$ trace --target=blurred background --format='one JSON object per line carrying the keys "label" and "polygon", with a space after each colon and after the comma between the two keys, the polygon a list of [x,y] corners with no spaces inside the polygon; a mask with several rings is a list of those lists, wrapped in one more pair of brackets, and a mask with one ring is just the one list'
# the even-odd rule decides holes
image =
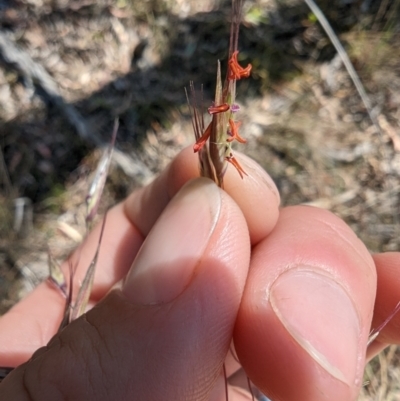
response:
{"label": "blurred background", "polygon": [[[126,196],[130,191],[151,181],[183,147],[193,144],[193,133],[184,90],[191,80],[204,88],[204,102],[207,107],[213,97],[217,60],[226,66],[229,37],[230,1],[214,0],[0,0],[0,312],[4,313],[9,307],[48,274],[48,253],[60,261],[78,244],[84,234],[84,201],[90,176],[111,136],[114,119],[119,117],[120,127],[109,179],[103,199],[103,210]],[[245,4],[239,46],[242,64],[253,63],[252,78],[238,82],[238,101],[241,106],[241,133],[249,142],[239,149],[257,160],[271,175],[281,192],[283,205],[306,203],[329,209],[344,219],[372,251],[399,250],[400,118],[400,0],[317,0],[318,4],[343,44],[371,99],[373,112],[381,127],[381,134],[374,126],[339,57],[314,15],[302,0],[247,0]],[[368,366],[362,400],[398,400],[400,396],[399,358],[394,347]]]}

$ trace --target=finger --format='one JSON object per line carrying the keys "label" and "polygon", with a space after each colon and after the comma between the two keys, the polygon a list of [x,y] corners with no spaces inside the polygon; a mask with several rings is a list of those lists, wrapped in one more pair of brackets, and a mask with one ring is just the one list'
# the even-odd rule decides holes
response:
{"label": "finger", "polygon": [[377,271],[377,291],[373,318],[372,323],[372,329],[376,329],[386,320],[392,316],[389,322],[381,331],[378,337],[368,349],[367,355],[369,359],[373,357],[389,344],[400,344],[400,313],[392,315],[395,309],[400,300],[400,279],[399,275],[400,257],[400,253],[396,252],[388,252],[390,253],[376,254],[373,257]]}
{"label": "finger", "polygon": [[167,207],[147,238],[121,290],[114,290],[83,317],[70,324],[45,347],[37,351],[30,361],[13,371],[0,386],[0,399],[14,399],[23,400],[86,399],[95,400],[124,399],[207,400],[218,377],[231,340],[235,320],[248,270],[250,254],[250,245],[246,222],[242,214],[230,197],[209,180],[198,179],[185,186]]}
{"label": "finger", "polygon": [[282,211],[277,225],[272,234],[253,249],[250,272],[238,317],[234,337],[236,350],[242,365],[253,382],[266,394],[286,401],[297,400],[321,400],[321,393],[325,400],[354,400],[361,384],[376,287],[376,274],[373,261],[365,247],[345,223],[329,212],[311,207],[300,206],[287,208]]}
{"label": "finger", "polygon": [[[239,206],[246,219],[250,234],[251,241],[253,245],[269,234],[278,220],[280,197],[275,185],[266,172],[253,160],[241,154],[235,154],[248,175],[242,180],[234,169],[228,168],[224,180],[224,189],[235,201]],[[198,176],[198,159],[191,148],[185,148],[174,160],[169,167],[155,181],[153,185],[143,188],[129,197],[126,203],[126,213],[144,235],[147,234],[163,209],[169,201],[186,182],[192,178]]]}

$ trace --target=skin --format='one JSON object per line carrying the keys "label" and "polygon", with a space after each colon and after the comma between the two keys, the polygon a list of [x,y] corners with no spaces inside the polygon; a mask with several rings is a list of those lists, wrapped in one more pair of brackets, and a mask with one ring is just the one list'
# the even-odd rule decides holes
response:
{"label": "skin", "polygon": [[[207,179],[197,179],[197,159],[190,149],[185,149],[152,184],[135,192],[109,212],[91,299],[92,309],[52,338],[61,319],[64,306],[62,296],[45,282],[0,319],[0,366],[19,366],[0,384],[0,399],[18,400],[158,400],[225,401],[222,365],[225,360],[229,383],[229,401],[251,400],[247,388],[242,366],[251,380],[265,393],[275,400],[323,400],[348,401],[357,399],[365,360],[389,344],[399,342],[400,316],[395,316],[367,351],[368,333],[388,316],[400,299],[400,282],[396,271],[400,261],[399,253],[382,254],[371,256],[349,227],[337,217],[324,210],[302,206],[279,209],[279,195],[272,181],[256,163],[243,156],[237,156],[248,175],[243,181],[232,167],[228,169],[223,192]],[[77,287],[95,250],[100,230],[98,226],[68,261],[78,268],[74,283]]]}

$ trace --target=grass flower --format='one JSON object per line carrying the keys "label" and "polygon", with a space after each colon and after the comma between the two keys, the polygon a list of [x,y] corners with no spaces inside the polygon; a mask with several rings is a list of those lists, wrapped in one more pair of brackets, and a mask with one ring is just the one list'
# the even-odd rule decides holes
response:
{"label": "grass flower", "polygon": [[238,39],[242,10],[243,0],[232,0],[232,15],[230,35],[229,56],[225,81],[222,83],[220,62],[218,60],[215,98],[213,104],[207,109],[212,118],[209,124],[205,126],[202,107],[202,98],[198,103],[193,83],[190,84],[191,98],[187,100],[191,106],[192,121],[196,142],[193,147],[194,152],[199,153],[200,175],[214,180],[219,186],[223,188],[223,178],[229,163],[234,166],[242,178],[247,174],[233,155],[232,142],[236,140],[240,143],[246,143],[246,141],[239,133],[240,122],[235,121],[235,116],[240,107],[235,103],[236,91],[236,81],[250,76],[252,67],[249,63],[245,68],[238,63]]}

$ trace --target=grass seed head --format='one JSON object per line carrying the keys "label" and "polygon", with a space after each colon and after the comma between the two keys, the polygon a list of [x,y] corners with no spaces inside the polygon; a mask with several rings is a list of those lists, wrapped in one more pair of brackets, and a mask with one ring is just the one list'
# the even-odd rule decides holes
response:
{"label": "grass seed head", "polygon": [[242,178],[247,175],[233,155],[231,144],[235,140],[241,143],[247,142],[239,133],[240,122],[235,122],[235,116],[240,107],[235,103],[236,93],[236,81],[250,76],[252,67],[249,63],[245,68],[238,63],[238,39],[243,0],[232,0],[232,11],[230,36],[229,57],[226,76],[224,84],[221,75],[221,66],[218,60],[217,71],[215,97],[213,104],[207,109],[212,118],[210,123],[205,127],[202,110],[199,108],[193,83],[190,84],[191,98],[187,100],[191,106],[192,122],[196,141],[193,147],[194,152],[199,154],[200,175],[210,178],[223,188],[223,178],[229,162],[234,166]]}

